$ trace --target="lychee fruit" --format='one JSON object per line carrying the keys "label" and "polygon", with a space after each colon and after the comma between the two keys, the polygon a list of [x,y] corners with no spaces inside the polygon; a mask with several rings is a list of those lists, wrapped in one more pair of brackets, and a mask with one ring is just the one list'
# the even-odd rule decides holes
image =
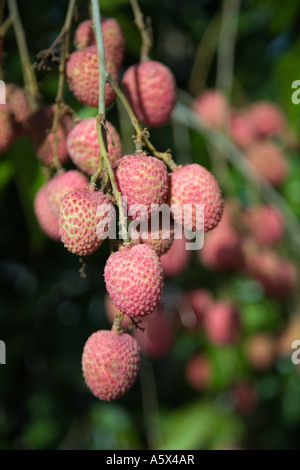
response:
{"label": "lychee fruit", "polygon": [[205,316],[204,321],[204,328],[209,339],[213,344],[220,345],[228,345],[236,343],[239,337],[241,329],[241,325],[240,316],[237,307],[228,301],[217,301],[210,307]]}
{"label": "lychee fruit", "polygon": [[0,152],[5,152],[9,149],[13,142],[15,138],[15,132],[13,118],[10,112],[8,105],[0,105],[0,127],[1,131],[0,144]]}
{"label": "lychee fruit", "polygon": [[256,137],[256,133],[254,125],[250,115],[249,110],[244,110],[242,111],[234,111],[231,116],[230,121],[229,133],[234,142],[240,147],[243,148],[247,147],[255,141]]}
{"label": "lychee fruit", "polygon": [[250,146],[247,150],[246,155],[251,164],[253,165],[257,172],[271,184],[278,187],[288,176],[288,165],[286,157],[276,145],[268,141],[264,141],[262,142],[258,142]]}
{"label": "lychee fruit", "polygon": [[218,90],[207,90],[195,99],[192,105],[194,112],[208,125],[214,128],[224,128],[228,122],[229,118],[229,108],[228,103],[226,98],[222,92]]}
{"label": "lychee fruit", "polygon": [[47,187],[47,195],[50,207],[56,217],[57,215],[58,217],[60,205],[65,195],[71,191],[77,189],[81,189],[89,185],[89,179],[77,170],[71,170],[64,173],[55,176],[48,182]]}
{"label": "lychee fruit", "polygon": [[179,310],[179,314],[182,325],[186,328],[195,328],[202,324],[205,316],[213,301],[211,292],[207,289],[194,289],[185,293],[180,303]]}
{"label": "lychee fruit", "polygon": [[201,391],[206,388],[210,383],[212,379],[212,368],[211,364],[209,360],[205,355],[201,354],[197,354],[188,361],[185,372],[187,381],[191,387],[199,391]]}
{"label": "lychee fruit", "polygon": [[[42,108],[31,116],[29,120],[28,127],[29,136],[33,146],[37,153],[38,157],[43,164],[48,165],[53,164],[54,144],[54,136],[52,131],[55,108],[53,104]],[[60,117],[57,131],[58,147],[58,158],[62,165],[67,161],[68,157],[66,141],[68,134],[72,127],[72,118],[70,114],[65,114]]]}
{"label": "lychee fruit", "polygon": [[123,77],[122,84],[126,95],[138,119],[146,125],[154,127],[164,125],[170,118],[176,102],[176,85],[174,77],[170,69],[161,63],[156,61],[148,61],[143,63],[134,65],[128,68]]}
{"label": "lychee fruit", "polygon": [[[93,175],[97,171],[99,163],[99,144],[97,135],[96,118],[92,117],[83,120],[74,127],[68,136],[67,143],[68,152],[73,163],[82,171],[89,175]],[[115,168],[123,154],[121,139],[116,129],[110,122],[106,121],[108,150],[110,161],[113,168]]]}
{"label": "lychee fruit", "polygon": [[71,252],[80,256],[86,256],[91,254],[99,248],[110,229],[114,216],[114,209],[112,204],[106,195],[99,191],[94,191],[91,189],[78,189],[70,192],[65,196],[60,206],[59,215],[59,228],[62,241],[67,249]]}
{"label": "lychee fruit", "polygon": [[[195,231],[201,229],[202,222],[206,233],[215,228],[222,218],[224,203],[219,185],[213,175],[205,168],[198,164],[189,164],[173,172],[170,177],[170,192],[169,197],[171,208],[171,212],[175,221],[190,230]],[[200,209],[201,204],[204,209],[204,221],[201,215],[201,211],[198,215],[197,205]]]}
{"label": "lychee fruit", "polygon": [[81,22],[77,28],[74,35],[74,44],[77,49],[82,49],[96,44],[96,40],[94,32],[92,28],[92,24],[93,24],[92,20],[86,20],[82,22]]}
{"label": "lychee fruit", "polygon": [[154,251],[146,245],[139,244],[135,246],[123,248],[122,250],[114,253],[108,258],[104,272],[105,281],[107,290],[113,302],[118,309],[125,314],[131,317],[143,316],[152,313],[156,306],[162,294],[163,278],[163,271],[158,257]]}
{"label": "lychee fruit", "polygon": [[274,363],[276,355],[276,345],[275,340],[270,334],[264,333],[257,333],[257,334],[248,339],[245,346],[245,352],[248,360],[252,367],[257,370],[262,371],[268,370]]}
{"label": "lychee fruit", "polygon": [[164,274],[169,277],[173,277],[177,276],[183,272],[188,266],[190,262],[192,254],[192,251],[186,249],[186,245],[187,241],[185,237],[179,238],[180,239],[175,238],[169,250],[164,254],[160,258],[161,263],[164,271]]}
{"label": "lychee fruit", "polygon": [[285,127],[285,119],[283,114],[280,108],[276,104],[265,101],[258,101],[260,102],[253,103],[249,111],[257,137],[264,137],[272,135],[282,135],[284,131]]}
{"label": "lychee fruit", "polygon": [[170,248],[173,242],[174,238],[174,225],[172,220],[167,222],[164,220],[160,220],[160,224],[157,229],[152,226],[152,219],[149,224],[147,219],[146,221],[148,229],[142,227],[133,234],[131,230],[130,237],[134,239],[135,242],[139,243],[143,243],[154,249],[158,256],[165,254]]}
{"label": "lychee fruit", "polygon": [[[76,51],[71,54],[66,66],[66,73],[67,79],[70,89],[74,95],[79,101],[87,106],[98,107],[99,95],[99,64],[96,46],[91,46],[84,49]],[[115,100],[116,94],[111,85],[107,83],[106,85],[105,98],[105,105],[108,106]],[[116,81],[118,79],[116,66],[111,61],[107,61],[106,66],[108,71]]]}
{"label": "lychee fruit", "polygon": [[116,331],[100,330],[90,336],[84,347],[82,358],[82,370],[86,384],[93,394],[101,400],[109,401],[114,400],[124,395],[131,388],[135,381],[138,373],[140,361],[140,349],[136,340],[126,333],[120,333]]}
{"label": "lychee fruit", "polygon": [[[142,350],[151,358],[161,358],[167,355],[171,350],[173,343],[173,330],[172,323],[164,311],[161,305],[158,305],[151,315],[145,317],[139,325],[139,328],[134,331],[134,336],[138,342]],[[144,327],[144,331],[140,330]]]}
{"label": "lychee fruit", "polygon": [[[104,297],[105,312],[108,320],[110,324],[113,324],[116,315],[120,313],[120,310],[117,309],[107,293],[106,293]],[[132,326],[132,322],[130,318],[126,315],[125,314],[121,323],[121,328],[126,330],[130,327]]]}
{"label": "lychee fruit", "polygon": [[34,202],[34,210],[38,221],[40,226],[46,235],[55,241],[59,241],[61,237],[60,238],[59,230],[58,221],[51,209],[49,203],[47,196],[47,185],[45,185],[40,188],[35,197]]}
{"label": "lychee fruit", "polygon": [[30,114],[30,109],[26,93],[24,88],[18,86],[13,84],[6,84],[6,101],[14,118],[14,121],[18,124],[22,124],[29,118]]}
{"label": "lychee fruit", "polygon": [[270,245],[275,244],[283,240],[284,232],[285,227],[283,215],[277,207],[269,205],[263,205],[259,206],[253,207],[245,213],[246,222],[254,237],[257,243],[261,245]]}
{"label": "lychee fruit", "polygon": [[144,220],[158,212],[159,206],[163,204],[167,201],[168,189],[168,175],[166,167],[164,163],[156,158],[142,154],[143,155],[127,155],[122,158],[116,172],[116,181],[122,196],[127,198],[128,214],[131,218],[139,220]]}

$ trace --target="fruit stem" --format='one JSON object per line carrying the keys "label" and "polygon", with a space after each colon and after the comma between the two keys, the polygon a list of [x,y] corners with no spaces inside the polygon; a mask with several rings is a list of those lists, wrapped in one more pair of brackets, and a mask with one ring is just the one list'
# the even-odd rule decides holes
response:
{"label": "fruit stem", "polygon": [[115,316],[112,327],[112,331],[115,331],[119,333],[122,333],[121,324],[123,320],[124,316],[125,315],[121,312],[120,312]]}
{"label": "fruit stem", "polygon": [[142,128],[129,103],[126,97],[121,89],[111,75],[108,76],[108,81],[114,89],[122,103],[127,113],[136,132],[136,135],[134,141],[136,148],[136,152],[141,152],[144,146],[148,147],[151,152],[153,156],[163,161],[172,171],[178,167],[172,158],[171,152],[168,150],[165,152],[159,152],[153,145],[149,139],[149,133],[146,129],[142,129]]}
{"label": "fruit stem", "polygon": [[58,153],[58,135],[57,135],[59,120],[64,103],[63,95],[64,89],[65,78],[66,64],[69,52],[70,46],[70,32],[74,11],[76,0],[70,0],[69,3],[65,21],[64,25],[61,32],[59,36],[62,38],[61,59],[60,57],[59,73],[57,95],[56,95],[54,116],[52,130],[54,138],[53,159],[53,166],[57,171],[61,170],[62,166],[59,160]]}
{"label": "fruit stem", "polygon": [[25,34],[20,17],[18,7],[16,0],[8,0],[8,5],[10,16],[12,17],[15,34],[21,61],[24,79],[24,83],[26,91],[28,96],[29,106],[32,111],[37,111],[39,104],[39,98],[40,100],[38,85],[36,77],[30,61],[29,54],[27,46]]}
{"label": "fruit stem", "polygon": [[4,37],[9,29],[13,22],[13,20],[12,16],[10,16],[1,24],[0,31],[0,36]]}
{"label": "fruit stem", "polygon": [[144,21],[144,16],[140,8],[137,0],[130,0],[131,5],[134,16],[134,21],[140,33],[142,40],[141,52],[140,61],[145,62],[149,60],[149,54],[153,44],[152,32],[151,27],[149,23],[146,25]]}
{"label": "fruit stem", "polygon": [[91,0],[93,22],[96,39],[99,64],[99,97],[98,114],[96,120],[97,133],[100,151],[98,171],[91,177],[91,182],[95,184],[99,175],[106,172],[109,178],[114,198],[119,208],[119,217],[121,232],[121,236],[125,244],[129,242],[127,227],[127,222],[124,211],[121,194],[118,189],[115,178],[113,168],[112,170],[108,152],[106,127],[105,100],[105,90],[109,75],[107,70],[106,63],[102,30],[100,9],[98,0]]}

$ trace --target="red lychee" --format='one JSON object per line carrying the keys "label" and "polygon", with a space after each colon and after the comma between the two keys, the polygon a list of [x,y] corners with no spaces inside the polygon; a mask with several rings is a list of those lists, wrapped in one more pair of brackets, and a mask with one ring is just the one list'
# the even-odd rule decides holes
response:
{"label": "red lychee", "polygon": [[138,373],[140,360],[140,349],[135,339],[128,334],[115,331],[100,330],[89,337],[84,347],[82,358],[82,368],[85,381],[92,393],[101,400],[110,401],[118,398],[122,396],[131,388],[135,381]]}
{"label": "red lychee", "polygon": [[126,248],[112,254],[107,261],[104,272],[105,281],[107,290],[113,302],[118,309],[125,314],[131,317],[143,316],[151,313],[155,308],[162,294],[163,278],[163,271],[158,257],[154,251],[146,245],[139,244],[135,246]]}
{"label": "red lychee", "polygon": [[30,114],[30,109],[25,89],[14,84],[6,84],[6,101],[14,118],[14,121],[18,124],[22,124],[29,118]]}
{"label": "red lychee", "polygon": [[99,248],[111,226],[114,215],[114,209],[112,204],[106,195],[99,191],[94,191],[90,189],[80,189],[69,192],[64,198],[60,206],[59,215],[59,228],[62,241],[67,249],[73,253],[83,257],[91,254]]}
{"label": "red lychee", "polygon": [[278,147],[271,142],[264,141],[262,142],[258,142],[252,145],[247,149],[246,156],[259,174],[263,177],[270,183],[275,186],[279,186],[288,176],[288,165],[286,157]]}
{"label": "red lychee", "polygon": [[[96,46],[91,46],[84,49],[76,51],[71,54],[66,66],[66,74],[68,83],[71,91],[78,100],[87,106],[98,107],[99,95],[99,64]],[[111,85],[107,83],[106,85],[105,100],[105,105],[108,106],[115,100],[116,94]],[[116,66],[111,62],[107,60],[106,65],[108,71],[116,81],[118,79]]]}
{"label": "red lychee", "polygon": [[[97,171],[99,163],[99,152],[100,154],[96,125],[96,118],[92,117],[83,120],[74,127],[68,136],[67,143],[68,152],[74,164],[82,171],[90,175],[94,174]],[[107,132],[108,152],[112,167],[115,168],[123,154],[121,139],[116,129],[109,121],[106,122]]]}
{"label": "red lychee", "polygon": [[265,137],[271,135],[282,135],[284,131],[285,125],[285,119],[281,110],[278,106],[272,103],[265,101],[260,101],[255,103],[251,106],[249,111],[257,137]]}
{"label": "red lychee", "polygon": [[186,377],[188,382],[191,387],[195,389],[200,391],[206,388],[209,384],[212,378],[212,369],[211,364],[208,358],[202,354],[197,354],[190,359],[187,364],[186,369]]}
{"label": "red lychee", "polygon": [[[215,178],[207,169],[200,165],[196,164],[189,164],[173,172],[170,177],[170,192],[169,196],[172,214],[176,223],[182,224],[189,230],[195,231],[201,229],[199,222],[204,222],[204,231],[206,232],[215,228],[222,218],[224,204],[220,188]],[[204,209],[204,221],[197,209],[202,205]]]}
{"label": "red lychee", "polygon": [[283,215],[277,207],[269,205],[263,205],[261,206],[257,206],[252,208],[245,213],[247,223],[257,243],[263,245],[270,245],[275,244],[282,241],[284,233],[284,220]]}
{"label": "red lychee", "polygon": [[167,277],[173,277],[177,276],[183,272],[187,268],[189,264],[191,259],[192,251],[186,249],[187,240],[184,237],[180,239],[174,239],[170,249],[164,254],[160,258],[161,263],[163,267],[164,273]]}
{"label": "red lychee", "polygon": [[229,110],[228,103],[225,96],[221,91],[217,90],[207,90],[195,99],[192,105],[194,112],[207,124],[212,127],[217,128],[225,128],[229,118]]}
{"label": "red lychee", "polygon": [[[28,125],[28,131],[33,146],[37,153],[38,157],[43,164],[48,165],[53,164],[54,142],[54,136],[52,132],[54,115],[54,105],[50,105],[42,108],[30,117]],[[57,131],[58,145],[58,155],[59,161],[63,164],[67,161],[68,157],[66,141],[68,134],[72,127],[72,118],[70,114],[65,114],[60,117]]]}
{"label": "red lychee", "polygon": [[230,135],[233,140],[239,147],[243,148],[247,147],[255,141],[256,137],[256,133],[255,128],[252,121],[251,116],[248,110],[244,110],[242,111],[234,111],[230,119],[230,127],[229,131]]}
{"label": "red lychee", "polygon": [[64,173],[55,176],[48,182],[47,187],[47,195],[50,207],[56,217],[57,215],[58,217],[60,205],[65,195],[71,191],[77,189],[81,189],[87,186],[89,182],[86,176],[85,176],[76,170],[71,170]]}
{"label": "red lychee", "polygon": [[220,345],[227,345],[236,343],[240,335],[241,325],[240,316],[236,306],[229,302],[225,301],[218,301],[213,304],[206,313],[204,320],[204,327],[209,339],[213,344]]}
{"label": "red lychee", "polygon": [[60,238],[57,216],[56,218],[50,207],[47,196],[47,185],[45,185],[40,188],[35,197],[34,202],[34,210],[38,221],[41,227],[45,234],[54,240],[59,242]]}
{"label": "red lychee", "polygon": [[122,82],[125,93],[138,119],[147,125],[152,127],[164,125],[170,118],[176,102],[176,85],[174,77],[170,69],[159,62],[155,61],[149,61],[129,67],[125,73]]}
{"label": "red lychee", "polygon": [[[130,217],[138,220],[144,220],[158,212],[159,206],[163,204],[167,201],[168,189],[168,175],[166,167],[164,163],[156,158],[142,154],[143,155],[127,155],[122,158],[116,172],[116,181],[122,196],[127,198],[128,214]],[[151,206],[156,204],[156,208]],[[144,207],[138,207],[139,204]]]}
{"label": "red lychee", "polygon": [[94,32],[92,28],[92,24],[93,24],[92,20],[86,20],[82,22],[81,22],[77,28],[74,35],[74,44],[77,49],[82,49],[96,44],[96,40]]}

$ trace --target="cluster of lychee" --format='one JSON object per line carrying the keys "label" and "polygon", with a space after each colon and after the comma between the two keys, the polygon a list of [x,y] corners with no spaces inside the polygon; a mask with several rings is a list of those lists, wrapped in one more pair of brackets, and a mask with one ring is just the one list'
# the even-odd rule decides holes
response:
{"label": "cluster of lychee", "polygon": [[[213,175],[201,165],[193,164],[174,168],[171,174],[162,160],[140,151],[124,156],[121,139],[116,129],[110,122],[106,122],[108,153],[117,188],[122,197],[127,198],[128,216],[137,222],[148,221],[161,205],[178,206],[191,205],[192,211],[184,221],[177,211],[172,212],[171,229],[166,237],[162,226],[153,234],[149,225],[148,230],[140,226],[137,239],[119,242],[119,249],[109,256],[104,271],[104,276],[107,292],[107,304],[115,317],[111,331],[102,330],[94,333],[87,341],[82,355],[82,368],[86,383],[94,395],[103,400],[111,400],[120,397],[132,386],[138,373],[141,349],[154,357],[162,357],[172,345],[172,333],[169,320],[160,301],[162,294],[164,278],[162,259],[171,248],[174,242],[174,225],[184,226],[192,231],[198,230],[196,208],[199,203],[204,206],[204,232],[212,231],[219,223],[223,212],[223,200],[220,188]],[[30,137],[39,158],[44,165],[53,166],[55,146],[60,165],[64,165],[69,157],[75,169],[61,170],[40,189],[36,196],[34,204],[37,217],[44,232],[54,240],[60,240],[70,252],[84,258],[98,250],[115,223],[115,198],[108,192],[100,190],[95,183],[89,183],[88,177],[98,173],[100,151],[96,128],[96,117],[81,120],[74,125],[70,112],[60,114],[56,136],[53,131],[54,106],[45,106],[31,117]],[[176,102],[176,85],[171,71],[161,63],[150,60],[131,67],[125,72],[122,83],[123,90],[138,119],[148,126],[162,126],[168,121]],[[74,96],[83,104],[94,107],[98,107],[99,77],[98,55],[92,23],[88,20],[80,24],[75,34],[76,51],[70,55],[66,68],[67,81]],[[125,41],[120,27],[116,19],[106,19],[102,23],[104,45],[107,70],[117,82],[124,55]],[[105,100],[108,107],[117,95],[111,84],[107,84]],[[134,324],[136,329],[133,335],[123,330]],[[143,319],[143,329],[136,327]]]}

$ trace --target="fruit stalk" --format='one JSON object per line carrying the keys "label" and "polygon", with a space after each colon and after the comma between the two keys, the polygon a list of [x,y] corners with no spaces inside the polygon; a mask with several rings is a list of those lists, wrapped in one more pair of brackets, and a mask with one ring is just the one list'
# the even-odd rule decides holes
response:
{"label": "fruit stalk", "polygon": [[10,15],[13,19],[13,23],[16,39],[21,60],[25,87],[28,97],[30,109],[34,111],[38,109],[39,97],[39,92],[37,80],[30,61],[25,34],[20,17],[18,8],[16,0],[8,0],[8,6]]}
{"label": "fruit stalk", "polygon": [[53,160],[53,165],[58,172],[61,168],[61,164],[59,160],[58,153],[58,138],[57,133],[59,121],[60,114],[64,103],[63,96],[64,85],[65,81],[65,77],[66,63],[69,52],[70,44],[70,32],[74,11],[76,0],[70,0],[69,3],[65,21],[64,25],[60,34],[60,37],[62,37],[62,45],[60,63],[59,67],[59,71],[58,88],[55,103],[55,108],[52,131],[54,137]]}
{"label": "fruit stalk", "polygon": [[119,216],[121,232],[121,236],[125,244],[129,242],[126,219],[123,208],[122,199],[116,183],[114,173],[110,163],[108,152],[106,130],[105,122],[106,118],[105,109],[105,90],[109,75],[106,65],[103,37],[101,23],[101,17],[99,4],[98,0],[91,0],[93,22],[96,39],[99,64],[99,99],[97,121],[97,133],[100,151],[98,172],[92,176],[91,182],[95,184],[98,177],[102,171],[108,175],[112,189],[113,195],[119,208]]}
{"label": "fruit stalk", "polygon": [[131,5],[134,15],[134,20],[137,27],[140,33],[142,40],[141,53],[140,62],[144,62],[149,60],[149,53],[153,45],[152,36],[150,28],[146,26],[144,20],[144,16],[140,8],[137,0],[130,0]]}

